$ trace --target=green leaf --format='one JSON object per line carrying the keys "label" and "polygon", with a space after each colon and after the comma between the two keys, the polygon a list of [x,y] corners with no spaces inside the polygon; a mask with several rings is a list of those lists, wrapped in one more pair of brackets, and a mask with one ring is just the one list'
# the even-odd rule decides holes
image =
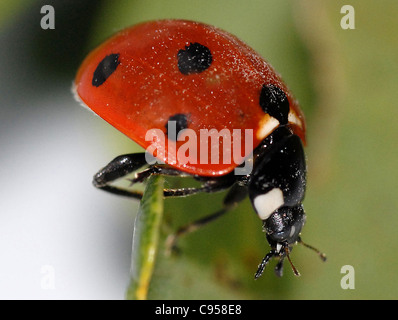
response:
{"label": "green leaf", "polygon": [[143,197],[141,201],[140,208],[135,221],[133,237],[133,246],[130,284],[127,293],[127,299],[132,300],[143,300],[147,299],[147,295],[150,284],[158,250],[159,237],[163,214],[163,189],[164,179],[159,176],[152,176],[148,181]]}

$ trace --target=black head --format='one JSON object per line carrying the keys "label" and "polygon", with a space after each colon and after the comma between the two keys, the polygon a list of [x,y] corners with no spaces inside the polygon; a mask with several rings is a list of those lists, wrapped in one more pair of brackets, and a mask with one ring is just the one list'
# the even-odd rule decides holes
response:
{"label": "black head", "polygon": [[326,261],[326,256],[318,250],[304,243],[303,242],[300,237],[300,233],[305,223],[306,217],[302,205],[299,205],[295,207],[282,207],[275,211],[268,219],[263,221],[263,228],[266,233],[266,237],[271,247],[270,251],[261,262],[255,275],[256,279],[261,276],[271,258],[280,258],[275,268],[275,272],[278,277],[283,276],[283,263],[285,258],[287,258],[295,275],[299,276],[300,274],[293,264],[289,255],[296,243],[300,243],[309,248],[317,252],[322,260]]}
{"label": "black head", "polygon": [[278,209],[267,219],[263,223],[264,231],[265,229],[267,239],[272,249],[277,249],[284,244],[290,246],[294,244],[298,241],[299,235],[304,224],[306,217],[302,205],[299,205],[295,207],[283,207]]}
{"label": "black head", "polygon": [[291,265],[295,275],[299,275],[299,273],[290,260],[289,254],[292,250],[293,245],[300,241],[300,233],[305,222],[306,217],[302,205],[299,205],[295,207],[283,207],[278,209],[273,213],[271,214],[269,218],[263,221],[263,228],[266,233],[266,237],[271,247],[270,251],[261,262],[255,275],[256,280],[259,276],[260,277],[271,258],[276,257],[280,259],[275,269],[276,275],[280,277],[283,273],[283,260],[287,257]]}

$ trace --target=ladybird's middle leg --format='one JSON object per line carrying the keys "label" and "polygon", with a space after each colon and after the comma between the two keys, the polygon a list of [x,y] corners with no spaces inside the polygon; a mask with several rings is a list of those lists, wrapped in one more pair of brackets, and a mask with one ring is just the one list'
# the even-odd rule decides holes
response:
{"label": "ladybird's middle leg", "polygon": [[245,199],[248,194],[248,191],[246,186],[239,185],[238,183],[235,183],[228,192],[224,199],[223,204],[223,208],[213,213],[195,221],[179,228],[176,233],[172,234],[167,238],[166,243],[167,251],[175,250],[177,247],[177,242],[180,237],[189,233],[193,232],[215,220],[219,218],[232,209],[240,202]]}
{"label": "ladybird's middle leg", "polygon": [[199,187],[187,188],[188,187],[183,188],[173,189],[164,189],[164,197],[183,197],[203,192],[206,193],[213,193],[217,192],[222,191],[231,187],[236,181],[236,177],[230,174],[228,175],[215,178],[211,178],[207,177],[205,178],[198,176],[192,176],[197,180],[198,180],[203,184]]}
{"label": "ladybird's middle leg", "polygon": [[[136,174],[135,178],[131,180],[132,184],[145,181],[149,176],[155,174],[160,175],[171,176],[188,177],[192,177],[192,175],[173,168],[166,165],[153,165],[148,168]],[[208,190],[204,185],[199,187],[191,187],[172,189],[163,189],[164,197],[183,197],[196,194],[201,192],[205,192]]]}

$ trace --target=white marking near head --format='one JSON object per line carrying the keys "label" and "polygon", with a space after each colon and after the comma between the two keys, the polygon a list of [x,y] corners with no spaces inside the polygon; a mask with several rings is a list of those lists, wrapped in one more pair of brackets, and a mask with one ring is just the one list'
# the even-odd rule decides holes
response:
{"label": "white marking near head", "polygon": [[300,118],[293,112],[289,112],[288,117],[288,122],[297,125],[301,128],[303,128],[302,122]]}
{"label": "white marking near head", "polygon": [[263,140],[266,137],[271,134],[274,129],[278,127],[280,123],[279,122],[276,118],[272,117],[268,114],[265,114],[263,118],[260,120],[259,124],[259,128],[257,131],[256,135],[259,140]]}
{"label": "white marking near head", "polygon": [[276,251],[279,253],[280,252],[282,248],[282,244],[281,243],[277,243],[276,247]]}
{"label": "white marking near head", "polygon": [[254,200],[254,206],[260,218],[260,219],[264,220],[268,219],[271,214],[280,207],[284,204],[284,199],[282,190],[278,188],[275,188],[264,194],[258,195]]}

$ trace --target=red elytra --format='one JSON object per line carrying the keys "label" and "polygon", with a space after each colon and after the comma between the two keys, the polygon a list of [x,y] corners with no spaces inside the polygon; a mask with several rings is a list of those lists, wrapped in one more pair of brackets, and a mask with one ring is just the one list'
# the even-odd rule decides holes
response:
{"label": "red elytra", "polygon": [[[191,161],[182,163],[176,156],[178,148],[186,141],[172,141],[166,138],[165,145],[157,144],[154,156],[184,172],[205,176],[220,176],[231,172],[248,154],[245,150],[245,129],[251,129],[253,133],[251,145],[255,148],[274,129],[270,122],[270,116],[263,111],[259,104],[260,91],[264,84],[272,84],[282,89],[288,99],[290,108],[288,127],[305,142],[305,124],[304,117],[296,101],[273,68],[256,52],[236,37],[215,27],[195,22],[180,20],[162,20],[139,24],[119,32],[90,53],[81,65],[75,80],[75,91],[84,104],[105,120],[145,149],[154,145],[153,141],[145,141],[147,130],[159,129],[166,134],[166,124],[170,117],[176,114],[188,114],[188,128],[193,130],[198,136],[198,153],[189,155]],[[203,163],[200,159],[200,129],[216,129],[218,133],[223,129],[241,129],[241,157],[239,161],[223,162],[224,152],[236,152],[226,147],[224,151],[222,139],[219,144],[219,163]],[[187,75],[178,70],[177,53],[193,43],[198,43],[210,49],[212,60],[211,65],[204,71]],[[111,54],[118,55],[117,67],[100,86],[93,86],[93,74],[103,59]],[[210,142],[207,153],[211,155]]]}

